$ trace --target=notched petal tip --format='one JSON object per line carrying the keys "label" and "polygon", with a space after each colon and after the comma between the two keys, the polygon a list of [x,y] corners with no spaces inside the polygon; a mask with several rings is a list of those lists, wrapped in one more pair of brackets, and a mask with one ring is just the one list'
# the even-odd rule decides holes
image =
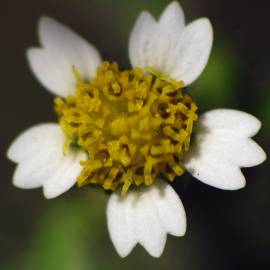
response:
{"label": "notched petal tip", "polygon": [[265,151],[258,145],[258,157],[259,155],[256,165],[253,166],[256,166],[266,161],[267,157],[267,155]]}
{"label": "notched petal tip", "polygon": [[110,197],[107,206],[106,212],[108,229],[111,240],[119,256],[123,258],[129,255],[137,243],[135,238],[134,228],[133,217],[128,209],[129,207],[129,202],[126,201],[131,199],[131,197],[122,197],[114,192]]}
{"label": "notched petal tip", "polygon": [[48,39],[48,35],[49,35],[54,32],[59,32],[59,34],[61,34],[61,30],[64,31],[69,31],[73,33],[75,33],[74,31],[63,24],[57,20],[47,15],[43,15],[39,17],[37,25],[37,31],[40,44],[45,47],[50,40]]}
{"label": "notched petal tip", "polygon": [[[253,123],[253,127],[249,129],[253,129],[253,133],[250,134],[250,137],[256,136],[255,135],[261,130],[262,126],[262,122],[256,117],[248,113],[244,112],[242,113],[245,114],[247,118],[250,118],[250,122],[252,119]],[[236,112],[238,111],[236,110],[235,110]]]}
{"label": "notched petal tip", "polygon": [[6,153],[6,157],[11,161],[15,163],[17,162],[16,156],[14,155],[13,142],[9,147]]}
{"label": "notched petal tip", "polygon": [[45,24],[46,25],[53,23],[56,23],[57,21],[55,19],[48,15],[44,14],[40,16],[38,20],[38,30],[41,26],[42,28]]}
{"label": "notched petal tip", "polygon": [[177,1],[172,1],[171,3],[167,5],[166,9],[172,8],[173,9],[178,8],[182,8],[179,2]]}
{"label": "notched petal tip", "polygon": [[144,21],[145,19],[149,19],[155,21],[154,17],[152,15],[149,11],[145,10],[144,10],[142,11],[141,11],[136,21],[138,22],[139,21]]}
{"label": "notched petal tip", "polygon": [[185,167],[194,177],[205,183],[220,189],[231,190],[236,190],[245,187],[246,181],[241,169],[245,167],[252,167],[260,164],[265,160],[266,155],[262,148],[250,138],[258,132],[261,125],[260,121],[255,117],[247,113],[230,109],[216,109],[203,114],[199,120],[198,125],[197,134],[195,134],[194,141],[191,150],[185,158]]}
{"label": "notched petal tip", "polygon": [[208,62],[212,48],[214,38],[212,24],[208,18],[200,18],[194,21],[193,21],[186,26],[183,32],[182,40],[178,49],[181,56],[181,58],[177,64],[172,72],[173,77],[179,80],[183,80],[186,86],[187,86],[194,82],[201,74],[204,70]]}
{"label": "notched petal tip", "polygon": [[208,61],[213,41],[213,29],[210,21],[206,18],[201,18],[185,26],[185,17],[181,6],[175,1],[167,6],[161,15],[158,22],[151,18],[149,13],[142,13],[136,23],[130,35],[129,50],[129,54],[132,65],[141,67],[150,66],[158,70],[162,74],[184,82],[186,86],[190,84],[200,76]]}
{"label": "notched petal tip", "polygon": [[32,48],[27,53],[27,58],[33,73],[44,87],[54,94],[65,97],[75,92],[76,81],[71,68],[75,65],[77,70],[83,78],[91,79],[95,77],[97,68],[101,62],[101,57],[97,49],[69,27],[48,16],[43,16],[39,18],[38,25],[38,36],[41,48]]}
{"label": "notched petal tip", "polygon": [[19,188],[28,189],[32,189],[44,186],[44,196],[47,198],[53,198],[65,192],[75,184],[77,177],[81,171],[80,161],[87,159],[84,151],[71,152],[67,155],[63,155],[63,147],[65,140],[65,136],[59,126],[59,125],[52,123],[47,124],[41,124],[30,128],[25,131],[16,138],[10,147],[7,154],[10,159],[18,163],[13,179],[13,184]]}
{"label": "notched petal tip", "polygon": [[185,22],[184,13],[183,9],[179,2],[175,1],[172,2],[166,6],[163,12],[160,17],[159,21],[167,20],[167,19],[171,20],[173,16],[178,18],[180,23],[184,23]]}
{"label": "notched petal tip", "polygon": [[173,188],[164,182],[157,181],[157,183],[148,188],[140,189],[140,191],[130,191],[123,197],[119,197],[121,195],[113,194],[109,200],[107,208],[107,212],[108,228],[111,239],[118,253],[122,257],[126,257],[133,249],[138,244],[144,247],[151,256],[156,257],[160,257],[163,252],[167,238],[167,234],[171,234],[177,236],[181,236],[185,234],[186,228],[186,218],[184,209],[180,200]]}
{"label": "notched petal tip", "polygon": [[211,186],[216,187],[216,188],[230,191],[234,191],[242,189],[246,187],[246,180],[244,175],[240,168],[238,168],[239,172],[239,178],[237,179],[233,179],[236,181],[231,181],[231,182],[227,184],[225,182],[223,186],[220,186],[220,183],[217,183],[216,186],[214,185]]}
{"label": "notched petal tip", "polygon": [[187,226],[187,220],[185,210],[183,205],[179,196],[176,192],[170,185],[166,183],[161,183],[165,186],[161,187],[164,191],[164,193],[163,202],[160,203],[159,210],[161,220],[163,220],[163,225],[166,229],[166,232],[169,234],[180,237],[185,235]]}
{"label": "notched petal tip", "polygon": [[51,132],[49,131],[57,129],[59,128],[57,124],[53,123],[46,123],[44,124],[39,124],[31,127],[25,130],[18,135],[17,136],[12,142],[7,151],[7,157],[12,161],[16,163],[22,162],[30,156],[31,156],[32,149],[35,148],[33,146],[38,139],[38,137],[42,135],[46,131]]}
{"label": "notched petal tip", "polygon": [[47,15],[41,15],[38,19],[37,28],[39,33],[41,29],[41,28],[45,27],[52,23],[56,23],[56,20],[51,17]]}
{"label": "notched petal tip", "polygon": [[43,186],[43,194],[46,199],[53,199],[59,196],[65,192],[67,190],[60,190],[62,191],[56,190],[55,191],[54,187],[51,187],[47,185],[46,186],[46,182]]}
{"label": "notched petal tip", "polygon": [[133,249],[129,250],[120,250],[116,247],[118,246],[115,246],[115,249],[117,253],[121,258],[125,258],[131,253]]}
{"label": "notched petal tip", "polygon": [[201,19],[200,17],[197,21],[201,23],[202,27],[204,24],[204,28],[207,29],[205,32],[207,36],[209,45],[208,50],[208,55],[207,62],[210,55],[210,51],[211,52],[214,40],[214,33],[213,26],[209,18],[203,17]]}
{"label": "notched petal tip", "polygon": [[149,248],[146,246],[141,244],[141,246],[145,248],[149,254],[150,255],[155,258],[157,258],[161,257],[165,249],[167,238],[167,234],[165,231],[164,234],[162,236],[162,240],[160,244],[155,246],[153,249],[153,247]]}
{"label": "notched petal tip", "polygon": [[247,137],[251,138],[258,133],[262,125],[260,120],[254,116],[246,112],[241,111],[234,109],[230,109],[222,108],[220,109],[215,109],[207,112],[203,114],[200,118],[200,125],[204,126],[210,131],[224,130],[226,129],[232,133],[232,135],[247,138]]}

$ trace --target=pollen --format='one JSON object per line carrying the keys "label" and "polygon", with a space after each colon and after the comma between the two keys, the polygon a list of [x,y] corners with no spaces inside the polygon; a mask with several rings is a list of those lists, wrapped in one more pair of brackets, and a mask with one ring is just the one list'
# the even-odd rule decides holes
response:
{"label": "pollen", "polygon": [[189,149],[190,141],[194,122],[198,118],[196,113],[197,109],[196,103],[192,99],[184,90],[184,83],[161,75],[152,68],[136,68],[120,71],[117,63],[103,62],[97,70],[96,77],[89,82],[83,81],[76,70],[74,70],[77,80],[76,92],[74,96],[69,96],[65,99],[55,98],[55,109],[61,127],[67,138],[64,147],[64,152],[72,151],[73,146],[87,151],[88,159],[81,162],[82,170],[76,181],[80,187],[89,184],[102,186],[106,190],[115,190],[121,187],[121,195],[125,194],[131,186],[149,185],[153,184],[156,178],[162,176],[171,181],[184,173],[183,159],[185,154]]}

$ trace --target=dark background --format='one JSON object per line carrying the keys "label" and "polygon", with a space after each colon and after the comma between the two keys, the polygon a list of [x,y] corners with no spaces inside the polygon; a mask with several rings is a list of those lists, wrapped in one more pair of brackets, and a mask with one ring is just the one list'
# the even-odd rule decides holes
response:
{"label": "dark background", "polygon": [[[117,60],[122,67],[128,67],[127,46],[128,35],[140,11],[146,9],[157,17],[170,1],[162,0],[118,0],[110,1],[76,0],[18,1],[10,0],[1,2],[0,15],[0,58],[1,106],[0,121],[1,125],[0,140],[0,176],[1,180],[0,197],[0,269],[29,270],[66,270],[139,269],[228,270],[270,269],[270,185],[268,161],[258,167],[243,170],[247,178],[247,187],[242,190],[232,192],[219,190],[203,184],[187,175],[175,181],[174,186],[183,201],[188,216],[188,230],[184,238],[168,237],[164,254],[158,259],[151,258],[141,247],[137,247],[131,255],[125,259],[119,258],[110,242],[106,226],[105,213],[106,195],[91,188],[75,189],[54,200],[45,200],[40,190],[20,190],[12,186],[12,176],[15,166],[4,157],[8,146],[19,133],[28,127],[41,122],[56,121],[53,111],[53,98],[37,81],[30,72],[25,57],[26,48],[37,44],[36,24],[40,15],[47,14],[67,24],[95,45],[106,60]],[[269,26],[270,2],[266,0],[249,1],[245,0],[182,0],[182,4],[188,21],[204,16],[209,17],[214,27],[215,39],[213,50],[208,66],[198,81],[189,88],[199,105],[201,112],[219,107],[229,107],[250,112],[263,122],[263,127],[256,139],[268,153],[270,133],[270,33]]]}

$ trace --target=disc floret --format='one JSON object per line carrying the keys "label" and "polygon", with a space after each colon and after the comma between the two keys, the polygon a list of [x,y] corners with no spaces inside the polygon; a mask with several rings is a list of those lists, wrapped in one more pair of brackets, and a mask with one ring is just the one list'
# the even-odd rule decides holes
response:
{"label": "disc floret", "polygon": [[182,81],[176,81],[170,78],[159,75],[155,70],[148,68],[147,70],[139,68],[121,71],[116,63],[103,62],[97,70],[96,78],[86,83],[77,76],[78,79],[75,96],[69,96],[65,99],[55,98],[55,110],[59,118],[59,122],[67,138],[64,150],[69,151],[71,146],[79,147],[88,153],[88,159],[81,162],[82,170],[77,179],[78,186],[89,184],[101,185],[105,190],[115,190],[118,186],[122,186],[122,194],[126,193],[131,185],[139,186],[142,184],[151,185],[159,175],[165,176],[168,180],[173,181],[175,177],[183,174],[184,168],[182,163],[184,155],[189,149],[190,139],[194,123],[197,119],[197,106],[190,96],[184,92],[184,85]]}

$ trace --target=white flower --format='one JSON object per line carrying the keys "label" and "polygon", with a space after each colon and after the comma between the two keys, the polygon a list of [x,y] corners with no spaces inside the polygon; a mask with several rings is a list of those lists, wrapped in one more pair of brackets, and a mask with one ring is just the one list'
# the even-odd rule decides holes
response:
{"label": "white flower", "polygon": [[[133,67],[149,67],[153,68],[165,76],[184,82],[185,86],[193,82],[201,74],[208,60],[213,40],[212,28],[208,19],[203,18],[186,25],[182,9],[177,2],[173,2],[165,10],[157,22],[148,12],[142,12],[137,21],[131,33],[129,43],[129,56]],[[245,179],[241,171],[241,167],[249,167],[257,165],[264,161],[266,157],[265,153],[251,138],[259,131],[261,124],[257,119],[249,114],[235,110],[217,109],[201,115],[196,125],[197,130],[190,152],[185,156],[184,163],[186,169],[196,178],[207,184],[223,189],[235,190],[244,187]],[[185,212],[180,199],[171,186],[164,181],[158,179],[152,186],[130,191],[122,198],[117,191],[111,195],[108,202],[107,213],[109,233],[119,255],[123,257],[127,256],[138,242],[153,256],[158,258],[162,253],[165,245],[167,233],[177,236],[184,236],[186,228],[186,219]],[[13,180],[15,186],[25,189],[43,187],[45,198],[53,198],[63,193],[72,187],[81,171],[80,161],[88,159],[85,151],[78,149],[64,154],[65,135],[59,125],[51,123],[38,125],[27,130],[16,139],[9,149],[7,154],[10,159],[18,164]],[[67,27],[48,17],[42,17],[39,22],[38,31],[41,48],[30,48],[27,53],[30,66],[33,72],[42,84],[52,93],[65,98],[75,92],[77,82],[72,70],[74,66],[80,76],[89,80],[95,78],[97,68],[101,62],[101,58],[98,52],[93,46]]]}

